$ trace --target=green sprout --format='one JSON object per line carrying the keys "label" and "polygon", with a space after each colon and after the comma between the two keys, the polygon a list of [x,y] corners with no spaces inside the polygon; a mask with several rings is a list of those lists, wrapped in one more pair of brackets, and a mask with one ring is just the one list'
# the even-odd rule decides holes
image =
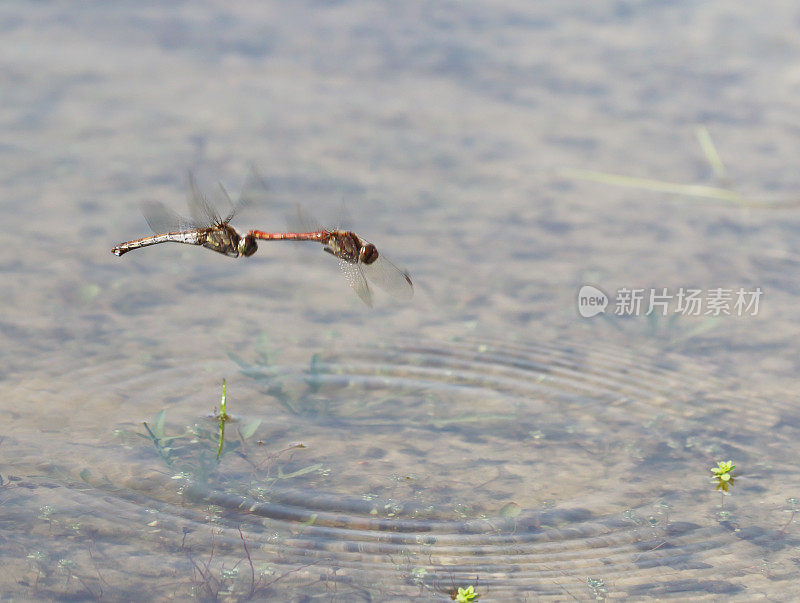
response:
{"label": "green sprout", "polygon": [[208,478],[217,468],[222,457],[229,452],[239,449],[240,454],[245,442],[253,436],[261,423],[261,419],[254,419],[238,427],[235,432],[238,437],[231,440],[229,430],[226,442],[226,424],[235,420],[227,412],[227,383],[223,378],[219,411],[215,408],[213,414],[215,427],[210,429],[202,424],[186,426],[184,432],[176,435],[166,435],[166,411],[162,410],[156,414],[151,422],[143,422],[147,434],[142,436],[151,440],[160,458],[175,471],[178,479],[194,479],[202,481]]}
{"label": "green sprout", "polygon": [[219,413],[216,417],[219,425],[218,430],[218,439],[219,443],[216,457],[218,461],[221,455],[224,443],[225,427],[225,423],[231,418],[226,413],[226,402],[227,398],[226,391],[226,381],[223,377],[222,384],[222,394],[220,404],[220,409]]}
{"label": "green sprout", "polygon": [[475,591],[473,585],[471,585],[466,588],[459,587],[456,595],[454,599],[460,603],[466,603],[476,599],[478,595]]}
{"label": "green sprout", "polygon": [[719,461],[717,467],[712,467],[711,470],[715,477],[723,480],[728,481],[731,477],[730,472],[735,468],[735,464],[731,461]]}
{"label": "green sprout", "polygon": [[716,483],[716,489],[724,492],[728,492],[730,487],[734,482],[734,476],[732,472],[736,465],[730,460],[728,461],[720,461],[716,464],[719,465],[710,469],[713,474],[712,483]]}

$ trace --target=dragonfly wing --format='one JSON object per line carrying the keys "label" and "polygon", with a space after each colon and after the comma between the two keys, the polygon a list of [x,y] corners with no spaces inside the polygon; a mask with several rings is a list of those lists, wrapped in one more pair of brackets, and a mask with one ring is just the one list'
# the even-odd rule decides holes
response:
{"label": "dragonfly wing", "polygon": [[286,214],[286,222],[289,229],[294,232],[313,232],[321,229],[319,222],[301,205],[297,204],[290,213]]}
{"label": "dragonfly wing", "polygon": [[367,305],[372,307],[372,295],[366,280],[359,264],[349,262],[340,259],[339,264],[349,284],[354,290],[360,299]]}
{"label": "dragonfly wing", "polygon": [[212,200],[212,206],[219,208],[225,208],[225,216],[222,222],[226,224],[230,222],[236,213],[239,205],[234,205],[233,201],[224,186],[223,186],[221,182],[218,185],[219,190]]}
{"label": "dragonfly wing", "polygon": [[262,206],[266,205],[269,199],[269,188],[267,182],[252,164],[244,183],[238,202],[239,206],[247,206],[251,205],[258,206]]}
{"label": "dragonfly wing", "polygon": [[361,269],[368,279],[387,292],[393,297],[401,301],[409,301],[413,296],[413,285],[407,272],[402,270],[382,255],[370,264],[360,263]]}
{"label": "dragonfly wing", "polygon": [[189,201],[189,206],[190,214],[196,225],[200,227],[210,227],[216,224],[222,223],[220,216],[203,192],[199,188],[195,177],[193,173],[189,172],[188,176],[190,192]]}
{"label": "dragonfly wing", "polygon": [[195,228],[195,225],[189,220],[165,206],[163,203],[156,201],[148,201],[143,204],[142,208],[142,212],[150,227],[154,233],[159,234],[188,230]]}

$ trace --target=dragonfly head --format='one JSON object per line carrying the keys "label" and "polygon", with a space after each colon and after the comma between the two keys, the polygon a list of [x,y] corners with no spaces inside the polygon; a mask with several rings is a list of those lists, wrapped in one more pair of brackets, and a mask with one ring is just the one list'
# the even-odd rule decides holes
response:
{"label": "dragonfly head", "polygon": [[376,261],[379,257],[379,253],[377,249],[374,245],[370,243],[366,243],[360,248],[359,255],[359,260],[365,264],[369,265]]}
{"label": "dragonfly head", "polygon": [[238,246],[238,251],[241,256],[249,257],[255,253],[257,249],[257,245],[255,237],[252,233],[248,233],[248,234],[240,238]]}

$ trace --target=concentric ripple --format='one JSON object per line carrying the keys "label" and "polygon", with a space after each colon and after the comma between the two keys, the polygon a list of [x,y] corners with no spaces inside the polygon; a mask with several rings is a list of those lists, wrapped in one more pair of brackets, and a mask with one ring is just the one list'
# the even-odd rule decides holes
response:
{"label": "concentric ripple", "polygon": [[[405,341],[381,347],[354,347],[314,354],[303,364],[276,364],[240,358],[239,390],[251,387],[247,400],[238,399],[235,421],[228,424],[228,447],[219,464],[211,462],[213,441],[203,439],[217,424],[209,417],[192,438],[179,439],[181,426],[167,424],[168,453],[143,437],[126,442],[138,466],[135,477],[114,481],[94,475],[67,489],[74,508],[91,507],[95,518],[116,518],[117,532],[95,519],[93,538],[109,547],[122,530],[127,547],[138,541],[157,546],[152,554],[159,571],[140,561],[137,571],[163,577],[162,595],[191,588],[200,596],[337,596],[350,600],[446,596],[457,586],[472,584],[487,598],[551,597],[555,599],[654,596],[745,595],[749,588],[786,593],[794,563],[790,550],[800,544],[786,500],[800,492],[786,443],[797,437],[797,411],[776,401],[753,404],[726,391],[725,384],[680,356],[564,343],[530,346],[481,341],[435,342]],[[726,498],[710,482],[710,465],[732,458],[741,470]],[[777,466],[784,466],[780,481],[771,478]],[[246,427],[261,419],[251,436]]]}

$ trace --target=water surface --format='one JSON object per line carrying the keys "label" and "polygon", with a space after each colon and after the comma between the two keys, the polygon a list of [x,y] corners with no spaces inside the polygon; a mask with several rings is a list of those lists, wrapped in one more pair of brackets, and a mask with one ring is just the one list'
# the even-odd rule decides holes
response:
{"label": "water surface", "polygon": [[[10,3],[1,8],[0,74],[7,96],[0,112],[3,304],[0,385],[4,423],[0,445],[0,591],[16,598],[134,599],[157,598],[324,600],[441,599],[472,583],[483,600],[793,596],[796,586],[800,476],[795,466],[800,418],[793,391],[797,368],[798,213],[792,204],[764,209],[574,179],[565,167],[728,187],[757,202],[796,199],[797,11],[791,4],[597,3],[385,4],[346,2],[204,4],[97,4],[78,8]],[[189,167],[207,187],[219,180],[236,192],[252,163],[269,179],[271,202],[241,211],[236,226],[277,230],[296,201],[326,219],[344,200],[354,228],[412,274],[417,292],[411,304],[399,306],[379,293],[371,311],[352,294],[332,259],[313,244],[265,243],[252,258],[235,260],[189,246],[163,245],[115,258],[111,246],[148,233],[137,203],[156,198],[182,211]],[[757,316],[687,317],[579,317],[575,296],[584,283],[613,293],[622,288],[763,289]],[[698,124],[707,127],[727,167],[728,180],[719,183],[694,136]],[[715,489],[709,468],[730,458],[738,475],[727,496]],[[228,381],[226,444],[216,460],[221,379]]]}

